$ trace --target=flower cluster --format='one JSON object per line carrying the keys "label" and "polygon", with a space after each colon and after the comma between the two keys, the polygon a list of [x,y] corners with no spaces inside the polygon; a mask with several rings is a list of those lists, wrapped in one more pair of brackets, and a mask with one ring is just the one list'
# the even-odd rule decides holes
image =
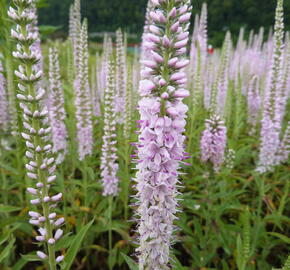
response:
{"label": "flower cluster", "polygon": [[104,130],[102,150],[101,165],[101,173],[103,189],[103,196],[116,196],[118,192],[118,184],[119,180],[117,176],[118,166],[117,162],[116,133],[116,114],[114,101],[115,87],[115,66],[113,60],[110,60],[109,65],[109,69],[107,79],[105,94],[105,98],[104,103],[105,103],[104,122]]}
{"label": "flower cluster", "polygon": [[279,0],[277,4],[274,39],[274,45],[271,66],[269,72],[267,86],[265,90],[264,106],[263,111],[262,127],[261,128],[260,149],[258,165],[256,170],[261,173],[271,171],[276,164],[276,158],[280,143],[280,134],[282,123],[282,119],[281,114],[282,110],[281,105],[281,89],[283,86],[283,63],[282,59],[284,47],[284,33],[283,10],[283,0]]}
{"label": "flower cluster", "polygon": [[209,97],[209,102],[210,118],[205,120],[205,124],[206,128],[203,132],[200,143],[201,155],[201,160],[204,162],[210,162],[213,166],[214,170],[217,172],[220,168],[224,161],[225,155],[225,151],[227,143],[227,129],[224,122],[221,118],[224,116],[225,106],[228,89],[228,77],[229,63],[231,48],[231,37],[229,32],[227,32],[223,47],[219,65],[215,80],[213,82],[211,91]]}
{"label": "flower cluster", "polygon": [[215,84],[217,93],[217,100],[214,102],[217,102],[217,112],[220,116],[224,116],[225,110],[226,101],[228,89],[228,82],[230,57],[231,49],[231,36],[230,32],[227,32],[224,43],[222,51],[221,60]]}
{"label": "flower cluster", "polygon": [[222,164],[223,164],[225,155],[225,151],[227,140],[227,130],[225,126],[224,121],[222,121],[218,115],[212,115],[211,119],[206,120],[206,128],[202,135],[200,149],[201,147],[201,158],[203,162],[211,162],[217,172]]}
{"label": "flower cluster", "polygon": [[91,154],[93,149],[93,135],[92,112],[92,105],[90,91],[88,72],[88,57],[89,59],[88,50],[87,22],[85,20],[81,28],[80,39],[80,48],[78,57],[78,61],[79,65],[78,69],[77,77],[74,83],[75,95],[76,116],[77,122],[77,133],[78,147],[79,159],[83,160],[86,156]]}
{"label": "flower cluster", "polygon": [[6,88],[6,81],[4,76],[3,71],[2,63],[0,61],[0,124],[1,130],[7,130],[9,124],[8,105],[7,95]]}
{"label": "flower cluster", "polygon": [[142,98],[139,102],[138,106],[140,114],[139,127],[139,139],[136,158],[137,166],[136,183],[137,214],[140,218],[138,221],[139,243],[137,250],[140,270],[169,269],[169,259],[170,248],[173,238],[175,215],[177,211],[177,187],[180,164],[188,157],[184,150],[185,137],[183,133],[185,129],[187,106],[183,103],[183,99],[189,96],[189,91],[184,88],[187,81],[185,68],[189,62],[185,57],[189,34],[188,30],[192,7],[187,0],[172,1],[168,0],[150,0],[153,8],[149,14],[151,23],[147,26],[149,31],[143,37],[144,42],[143,47],[150,54],[145,54],[142,62],[143,68],[141,72],[142,81],[140,81],[139,92]]}
{"label": "flower cluster", "polygon": [[145,45],[147,41],[147,34],[150,33],[149,26],[151,25],[152,21],[151,17],[150,16],[150,12],[154,10],[154,4],[149,0],[147,4],[145,17],[145,21],[142,38],[141,51],[141,59],[145,59],[149,57],[150,55],[150,49],[148,50]]}
{"label": "flower cluster", "polygon": [[254,76],[250,81],[247,95],[248,113],[248,122],[251,126],[251,133],[253,133],[258,122],[260,114],[261,102],[261,98],[259,86],[259,80],[258,76]]}
{"label": "flower cluster", "polygon": [[207,64],[207,39],[208,41],[207,32],[207,5],[205,2],[202,7],[200,18],[198,13],[195,18],[195,28],[192,35],[191,43],[189,71],[189,75],[192,79],[190,87],[192,91],[193,106],[194,112],[197,112],[200,107],[203,103],[202,100],[204,95],[203,88],[207,83],[208,78],[205,73],[206,68]]}
{"label": "flower cluster", "polygon": [[48,255],[39,250],[37,254],[43,261],[47,259],[51,269],[56,269],[56,263],[62,261],[63,257],[62,254],[55,259],[55,242],[62,236],[63,232],[59,227],[63,224],[65,218],[59,217],[55,212],[51,212],[62,198],[62,194],[50,195],[50,187],[56,179],[55,170],[56,170],[55,161],[52,155],[52,145],[47,141],[52,129],[48,125],[48,110],[42,106],[45,91],[39,87],[38,83],[42,77],[42,70],[39,70],[39,63],[41,56],[39,52],[33,45],[37,38],[37,34],[29,31],[36,20],[36,15],[33,11],[34,0],[14,0],[15,8],[9,7],[8,15],[17,23],[16,30],[12,29],[11,34],[17,43],[16,51],[13,52],[13,56],[18,60],[19,64],[18,70],[14,72],[19,81],[18,87],[20,92],[17,95],[20,107],[23,112],[23,122],[24,130],[21,134],[25,141],[26,147],[26,151],[25,155],[28,160],[26,165],[27,177],[35,182],[35,188],[26,188],[33,198],[29,201],[39,210],[29,212],[31,224],[37,226],[39,234],[36,238],[36,240],[45,244],[48,251]]}
{"label": "flower cluster", "polygon": [[103,47],[103,51],[101,67],[97,75],[98,88],[98,92],[100,96],[100,100],[101,98],[103,101],[104,95],[104,91],[106,88],[107,79],[108,73],[109,60],[110,56],[111,55],[113,50],[112,39],[106,35],[104,37]]}
{"label": "flower cluster", "polygon": [[117,113],[121,113],[120,117],[121,122],[123,122],[124,118],[122,115],[125,111],[125,101],[127,77],[126,66],[126,57],[124,44],[122,31],[119,28],[116,33],[116,102],[115,100],[116,106],[116,111]]}
{"label": "flower cluster", "polygon": [[98,79],[101,67],[100,63],[101,61],[99,53],[97,51],[96,56],[96,65],[92,68],[91,81],[92,79],[91,86],[91,92],[93,111],[94,116],[98,117],[101,116],[100,91],[100,85]]}
{"label": "flower cluster", "polygon": [[49,115],[52,132],[53,152],[58,154],[57,162],[62,162],[66,153],[67,149],[67,130],[64,122],[66,115],[64,107],[64,100],[63,91],[61,83],[60,70],[58,56],[58,52],[55,47],[50,49],[49,54],[49,86],[50,90],[49,95]]}
{"label": "flower cluster", "polygon": [[132,102],[133,104],[132,97],[132,90],[133,86],[132,73],[131,71],[128,67],[128,75],[126,91],[125,106],[125,113],[124,132],[124,137],[127,139],[129,139],[131,134],[131,130],[132,114],[133,109]]}
{"label": "flower cluster", "polygon": [[288,122],[286,130],[284,134],[283,140],[281,141],[279,149],[277,156],[277,163],[279,164],[287,162],[288,158],[289,158],[290,150],[290,122]]}
{"label": "flower cluster", "polygon": [[70,36],[69,36],[72,43],[74,59],[75,70],[75,74],[78,74],[78,68],[80,64],[79,61],[79,56],[81,47],[80,43],[81,21],[81,7],[80,0],[75,0],[70,13]]}

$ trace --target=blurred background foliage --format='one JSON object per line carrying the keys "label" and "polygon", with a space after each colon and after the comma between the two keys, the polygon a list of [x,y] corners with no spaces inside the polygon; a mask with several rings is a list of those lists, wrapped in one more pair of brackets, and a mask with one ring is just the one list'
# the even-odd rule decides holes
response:
{"label": "blurred background foliage", "polygon": [[[234,41],[236,41],[241,27],[244,27],[247,36],[252,29],[257,32],[262,25],[265,29],[265,39],[269,30],[274,25],[274,16],[276,0],[192,0],[193,8],[193,14],[200,13],[201,7],[203,2],[207,2],[209,15],[208,20],[208,26],[210,43],[216,46],[221,46],[226,31],[230,30],[232,34]],[[129,39],[129,43],[139,43],[142,34],[146,7],[148,0],[81,0],[83,17],[87,17],[89,22],[89,30],[91,33],[114,32],[120,27],[128,33],[133,34],[133,38]],[[38,0],[40,30],[43,38],[50,37],[66,37],[68,29],[68,22],[69,10],[72,0]],[[290,1],[285,1],[285,20],[286,30],[290,31]],[[10,0],[0,0],[0,6],[7,4]],[[1,15],[0,22],[3,23],[3,16]],[[100,37],[97,41],[103,41]],[[194,21],[194,15],[191,20]],[[1,7],[1,11],[5,9]]]}
{"label": "blurred background foliage", "polygon": [[[240,27],[245,27],[247,35],[251,29],[257,31],[261,26],[265,26],[266,34],[274,22],[274,16],[276,0],[205,0],[208,4],[209,18],[209,34],[210,42],[216,46],[220,46],[227,30],[231,31],[236,41]],[[88,18],[90,32],[101,32],[105,31],[114,32],[119,26],[129,33],[137,34],[136,42],[138,42],[143,30],[144,16],[148,0],[81,0],[82,4],[82,12],[83,16]],[[67,31],[67,25],[69,9],[72,0],[46,0],[46,5],[40,9],[39,20],[41,24],[59,26],[58,34],[64,35]],[[285,19],[286,29],[290,31],[290,1],[285,1]],[[200,12],[202,4],[204,0],[192,0],[194,10],[194,14]]]}

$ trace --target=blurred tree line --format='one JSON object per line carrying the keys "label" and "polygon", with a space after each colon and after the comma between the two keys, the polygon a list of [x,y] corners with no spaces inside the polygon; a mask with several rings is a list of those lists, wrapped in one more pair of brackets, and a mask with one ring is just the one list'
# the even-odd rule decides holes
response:
{"label": "blurred tree line", "polygon": [[[240,27],[245,27],[247,34],[253,28],[256,32],[263,25],[267,32],[274,22],[276,0],[204,0],[208,3],[209,21],[209,35],[210,41],[215,45],[220,45],[224,37],[226,30],[230,30],[235,39],[238,35]],[[89,32],[115,31],[119,27],[130,33],[136,33],[140,37],[142,33],[144,20],[144,16],[148,0],[81,0],[82,6],[82,15],[88,18],[89,24]],[[66,32],[68,27],[68,21],[69,7],[73,0],[47,0],[46,6],[41,7],[39,17],[40,24],[60,26],[61,32]],[[285,0],[285,19],[286,29],[290,31],[290,0]],[[194,14],[200,12],[203,0],[192,0]]]}

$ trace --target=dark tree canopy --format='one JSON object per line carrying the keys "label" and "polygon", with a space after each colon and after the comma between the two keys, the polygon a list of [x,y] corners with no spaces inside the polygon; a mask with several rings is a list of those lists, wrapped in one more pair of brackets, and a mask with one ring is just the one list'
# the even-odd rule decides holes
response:
{"label": "dark tree canopy", "polygon": [[[241,26],[245,27],[247,32],[252,29],[257,30],[263,25],[267,31],[273,24],[275,11],[276,0],[205,0],[208,2],[209,18],[209,36],[214,43],[220,44],[225,35],[225,31],[229,29],[235,37],[237,35]],[[144,17],[146,6],[148,0],[81,0],[82,6],[82,13],[83,17],[87,17],[89,22],[89,30],[92,32],[115,31],[119,26],[131,33],[141,34],[143,29]],[[63,31],[67,30],[69,7],[73,0],[48,0],[48,6],[40,9],[40,23],[48,25],[57,25],[62,26]],[[285,1],[285,17],[286,29],[290,30],[290,1]],[[194,13],[200,12],[203,0],[193,0]]]}

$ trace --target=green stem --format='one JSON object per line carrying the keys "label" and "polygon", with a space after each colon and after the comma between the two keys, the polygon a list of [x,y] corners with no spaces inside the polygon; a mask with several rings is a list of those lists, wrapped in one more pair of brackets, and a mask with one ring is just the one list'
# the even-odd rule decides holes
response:
{"label": "green stem", "polygon": [[129,157],[130,153],[130,146],[128,140],[125,145],[125,151],[126,155],[125,164],[125,173],[126,177],[125,182],[125,188],[126,194],[125,192],[124,209],[124,216],[125,220],[128,220],[128,215],[129,209],[128,205],[129,201],[130,187],[130,171],[129,173],[130,159]]}
{"label": "green stem", "polygon": [[[41,205],[45,222],[44,227],[47,233],[47,239],[53,238],[53,230],[52,225],[49,218],[49,204],[43,201],[45,197],[49,196],[49,189],[47,181],[48,175],[48,171],[40,168],[44,161],[46,157],[43,152],[35,152],[35,161],[37,164],[36,169],[37,167],[37,175],[38,181],[42,183],[43,185],[41,192],[38,194],[41,200]],[[55,245],[47,244],[48,252],[48,262],[50,270],[56,270],[55,249]],[[33,140],[33,145],[40,146],[42,150],[46,143],[40,136],[36,134],[36,135],[32,136]],[[42,123],[40,119],[32,117],[31,121],[31,125],[34,130],[38,131],[42,127]],[[35,98],[36,94],[36,87],[35,83],[28,83],[27,86],[28,94]],[[25,70],[28,78],[33,74],[33,63],[28,62],[25,66]],[[31,103],[31,108],[30,108],[32,112],[37,111],[41,111],[39,102]],[[22,25],[21,28],[22,35],[26,37],[28,34],[27,30],[26,25]],[[30,48],[28,45],[24,45],[24,51],[29,55],[30,53]]]}
{"label": "green stem", "polygon": [[265,191],[264,187],[265,185],[265,181],[264,176],[257,180],[261,182],[259,184],[258,182],[259,193],[259,197],[258,208],[257,212],[258,214],[258,218],[260,222],[262,218],[262,212],[263,200],[265,195]]}
{"label": "green stem", "polygon": [[[8,192],[7,187],[8,187],[6,175],[3,168],[1,168],[2,182],[2,187],[3,201],[4,205],[8,205]],[[2,146],[1,149],[1,157],[3,157],[4,153]],[[3,159],[2,163],[4,161],[4,157]]]}
{"label": "green stem", "polygon": [[[112,209],[113,197],[111,196],[108,197],[109,215],[108,214],[109,222],[109,229],[108,233],[109,241],[109,258],[112,254]],[[110,270],[114,269],[113,268],[110,262],[109,265]]]}
{"label": "green stem", "polygon": [[[63,165],[61,165],[60,168],[60,173],[62,181],[61,180],[62,195],[63,193],[65,197],[66,191],[65,188],[66,184],[65,181],[65,177]],[[67,216],[67,199],[65,198],[63,200],[63,208],[64,216]]]}

